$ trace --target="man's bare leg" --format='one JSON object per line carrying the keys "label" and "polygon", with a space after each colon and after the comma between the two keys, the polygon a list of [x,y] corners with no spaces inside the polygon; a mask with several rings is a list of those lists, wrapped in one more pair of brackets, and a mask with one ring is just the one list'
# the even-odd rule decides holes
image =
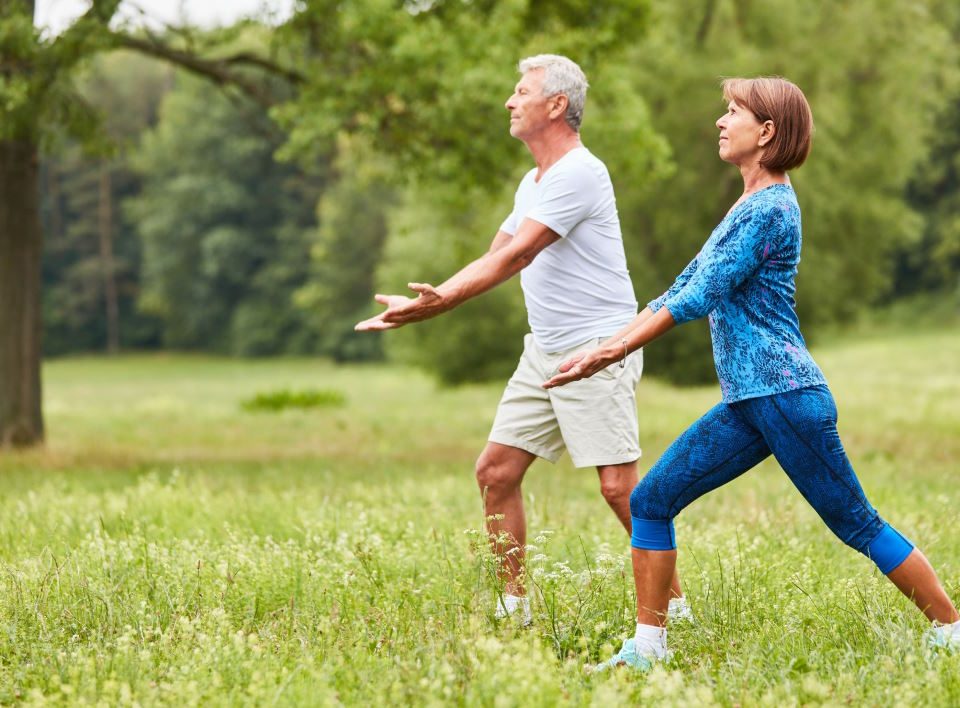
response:
{"label": "man's bare leg", "polygon": [[[638,483],[637,462],[631,462],[622,464],[601,466],[597,467],[602,494],[609,505],[629,535],[633,532],[630,508],[630,495]],[[683,593],[679,578],[679,574],[675,571],[672,578],[670,592],[670,597],[683,598]]]}
{"label": "man's bare leg", "polygon": [[[506,593],[518,596],[525,596],[525,587],[519,578],[523,563],[526,541],[526,527],[521,488],[521,484],[526,471],[536,458],[533,454],[521,449],[488,441],[476,464],[476,477],[484,502],[484,511],[494,553],[505,560],[503,569]],[[503,518],[489,519],[493,516]]]}

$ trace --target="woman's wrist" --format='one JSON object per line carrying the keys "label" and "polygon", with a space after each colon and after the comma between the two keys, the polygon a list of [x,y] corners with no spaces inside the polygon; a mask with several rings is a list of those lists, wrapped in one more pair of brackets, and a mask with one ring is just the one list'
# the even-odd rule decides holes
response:
{"label": "woman's wrist", "polygon": [[619,339],[601,346],[600,351],[604,368],[611,365],[619,363],[625,359],[624,353],[625,349],[621,339]]}

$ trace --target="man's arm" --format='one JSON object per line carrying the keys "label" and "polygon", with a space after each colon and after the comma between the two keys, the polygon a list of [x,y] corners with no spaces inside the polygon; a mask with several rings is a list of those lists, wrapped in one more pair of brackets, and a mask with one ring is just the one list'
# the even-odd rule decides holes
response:
{"label": "man's arm", "polygon": [[486,255],[492,254],[512,241],[513,235],[502,230],[497,232],[497,233],[493,239]]}
{"label": "man's arm", "polygon": [[530,219],[524,219],[515,235],[500,231],[496,234],[487,253],[463,268],[437,287],[424,283],[409,283],[408,287],[419,295],[415,298],[396,295],[377,294],[374,299],[388,308],[381,314],[357,324],[354,329],[361,331],[390,329],[431,318],[449,310],[469,299],[489,290],[507,280],[532,262],[541,251],[558,240],[560,236],[543,224]]}

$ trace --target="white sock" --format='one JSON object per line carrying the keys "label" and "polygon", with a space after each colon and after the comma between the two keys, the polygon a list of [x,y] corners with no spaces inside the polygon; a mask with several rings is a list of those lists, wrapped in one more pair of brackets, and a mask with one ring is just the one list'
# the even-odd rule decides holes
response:
{"label": "white sock", "polygon": [[685,596],[681,597],[674,597],[670,598],[668,606],[668,613],[672,615],[674,614],[683,615],[691,613],[690,607]]}
{"label": "white sock", "polygon": [[635,640],[635,650],[638,655],[655,659],[662,659],[666,656],[667,648],[667,628],[637,623],[636,627]]}

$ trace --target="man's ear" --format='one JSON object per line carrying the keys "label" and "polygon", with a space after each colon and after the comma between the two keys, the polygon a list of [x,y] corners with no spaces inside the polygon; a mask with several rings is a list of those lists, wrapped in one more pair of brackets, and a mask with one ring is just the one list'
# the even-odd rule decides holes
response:
{"label": "man's ear", "polygon": [[565,115],[569,105],[569,100],[567,96],[563,94],[557,94],[550,99],[553,103],[549,114],[552,119],[564,116]]}

